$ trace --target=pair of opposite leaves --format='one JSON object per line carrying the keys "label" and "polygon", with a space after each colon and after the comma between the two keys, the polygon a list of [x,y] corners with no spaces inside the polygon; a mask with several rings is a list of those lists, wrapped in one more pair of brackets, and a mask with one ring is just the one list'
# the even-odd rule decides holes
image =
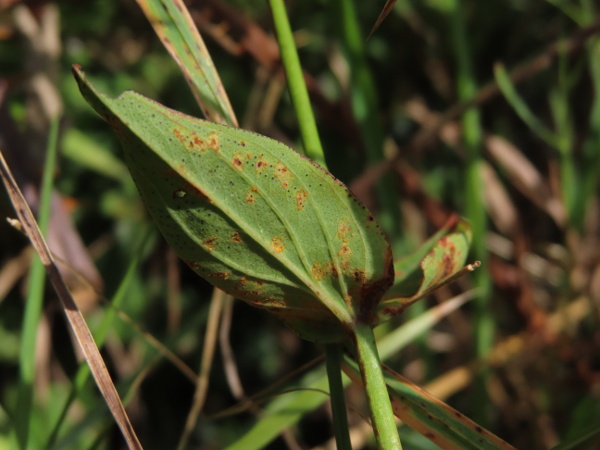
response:
{"label": "pair of opposite leaves", "polygon": [[305,339],[321,342],[333,342],[345,340],[357,321],[375,325],[401,310],[406,302],[430,285],[442,281],[462,268],[468,244],[468,233],[463,223],[453,223],[461,242],[450,242],[452,251],[444,266],[437,270],[424,286],[423,273],[427,279],[427,267],[423,266],[428,255],[420,262],[421,270],[412,296],[382,302],[382,297],[394,282],[394,270],[390,245],[370,212],[356,200],[343,183],[317,164],[281,143],[254,133],[197,119],[167,108],[130,90],[113,100],[100,93],[87,81],[80,67],[74,65],[73,72],[84,98],[113,128],[123,145],[126,163],[153,219],[172,248],[194,271],[217,287],[251,304],[274,313]]}

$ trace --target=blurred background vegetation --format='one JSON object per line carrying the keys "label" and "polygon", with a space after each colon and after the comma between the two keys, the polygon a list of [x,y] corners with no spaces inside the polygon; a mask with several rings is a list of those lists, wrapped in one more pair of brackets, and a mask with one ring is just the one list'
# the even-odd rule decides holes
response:
{"label": "blurred background vegetation", "polygon": [[[330,170],[376,213],[391,240],[396,258],[414,250],[455,212],[470,218],[474,231],[473,258],[484,263],[474,275],[440,291],[379,331],[383,333],[467,288],[478,287],[477,297],[390,360],[389,364],[518,448],[549,448],[600,424],[600,210],[598,182],[600,173],[600,7],[592,0],[501,1],[445,0],[399,0],[379,28],[366,40],[385,2],[306,0],[287,3]],[[134,1],[2,1],[0,17],[0,146],[33,208],[39,206],[39,189],[52,123],[59,123],[57,168],[47,238],[93,331],[112,310],[107,304],[124,285],[118,308],[131,319],[114,319],[102,353],[127,402],[131,418],[145,448],[175,448],[192,401],[195,385],[157,350],[154,337],[192,368],[199,367],[212,289],[174,257],[150,222],[124,164],[117,140],[81,97],[70,73],[71,64],[79,63],[100,90],[115,95],[129,88],[192,116],[201,114],[182,76]],[[297,122],[287,94],[267,2],[192,0],[186,2],[209,48],[242,126],[299,147]],[[205,407],[189,448],[224,448],[258,420],[251,409],[221,418],[210,417],[237,403],[228,373],[236,367],[244,390],[250,397],[321,354],[321,348],[303,342],[271,316],[236,301],[231,322],[214,359]],[[45,448],[54,429],[56,448],[120,448],[121,439],[91,381],[79,390],[59,428],[55,430],[79,365],[55,294],[47,286],[36,339],[30,448]],[[32,251],[22,237],[3,220],[0,224],[0,447],[8,443],[20,397],[25,300],[32,290]],[[269,449],[325,446],[331,435],[327,406],[306,414],[296,428],[271,443]],[[429,442],[404,429],[405,448],[432,448]],[[365,406],[359,390],[350,387],[347,397],[357,410]],[[0,217],[15,217],[6,196],[0,193]],[[351,424],[361,423],[361,416],[351,413]],[[579,448],[600,448],[598,441]]]}

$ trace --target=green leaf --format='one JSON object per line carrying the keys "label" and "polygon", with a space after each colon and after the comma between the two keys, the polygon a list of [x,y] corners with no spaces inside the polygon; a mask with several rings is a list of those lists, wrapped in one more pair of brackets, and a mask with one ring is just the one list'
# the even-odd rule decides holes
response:
{"label": "green leaf", "polygon": [[182,0],[137,0],[138,4],[150,22],[161,41],[174,60],[179,66],[206,118],[214,122],[237,126],[237,121],[234,114],[210,55],[185,5]]}
{"label": "green leaf", "polygon": [[398,296],[397,298],[386,299],[378,304],[376,313],[377,317],[376,323],[381,323],[402,312],[410,305],[426,296],[439,287],[450,282],[467,271],[472,270],[480,264],[478,263],[464,267],[468,253],[471,240],[471,232],[467,222],[454,216],[447,222],[445,226],[430,239],[415,253],[401,260],[395,264],[396,275],[399,280],[385,297]]}
{"label": "green leaf", "polygon": [[83,95],[91,105],[115,130],[123,145],[126,162],[154,221],[177,254],[197,273],[221,289],[255,306],[264,308],[277,315],[305,339],[323,342],[343,341],[357,321],[371,322],[376,305],[394,280],[390,246],[370,212],[356,200],[343,184],[320,166],[280,143],[254,133],[197,119],[169,109],[136,93],[126,92],[116,99],[110,99],[99,93],[88,83],[79,67],[74,67],[74,73]]}

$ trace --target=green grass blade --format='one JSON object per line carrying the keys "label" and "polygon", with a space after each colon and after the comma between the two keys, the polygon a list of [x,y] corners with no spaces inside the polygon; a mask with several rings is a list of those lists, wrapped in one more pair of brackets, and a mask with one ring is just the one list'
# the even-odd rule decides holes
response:
{"label": "green grass blade", "polygon": [[[487,269],[488,253],[485,240],[488,229],[488,224],[483,195],[482,167],[484,162],[483,149],[483,131],[479,108],[471,108],[464,113],[461,122],[464,143],[467,153],[465,201],[465,209],[472,231],[472,255]],[[465,1],[455,0],[451,2],[451,9],[449,17],[451,28],[451,37],[457,65],[456,84],[459,100],[468,101],[476,95],[478,88],[473,68],[472,55],[465,22]],[[495,326],[489,306],[491,300],[492,280],[488,270],[481,270],[474,275],[474,284],[479,288],[479,297],[475,304],[475,350],[478,357],[484,357],[492,350]],[[485,419],[488,406],[486,401],[484,381],[486,374],[482,374],[479,380],[475,396],[480,421]]]}
{"label": "green grass blade", "polygon": [[334,433],[337,447],[340,450],[352,450],[350,439],[347,417],[347,411],[344,394],[344,388],[342,380],[340,360],[342,352],[339,344],[327,344],[325,347],[327,376],[331,400]]}
{"label": "green grass blade", "polygon": [[[22,338],[19,361],[20,373],[17,406],[14,416],[15,431],[19,448],[26,449],[29,442],[31,410],[33,402],[33,386],[35,375],[36,343],[38,325],[41,317],[46,274],[44,267],[39,258],[35,257],[29,272],[28,292],[25,307]],[[48,137],[45,163],[40,196],[38,218],[40,229],[44,235],[47,231],[50,219],[51,196],[53,187],[53,179],[56,165],[58,133],[60,118],[55,116],[50,125],[50,131]]]}
{"label": "green grass blade", "polygon": [[551,130],[538,119],[518,93],[511,80],[506,70],[502,64],[499,63],[494,66],[494,73],[495,79],[502,93],[507,101],[512,107],[518,116],[526,123],[528,127],[551,147],[556,148],[557,140],[555,133]]}
{"label": "green grass blade", "polygon": [[[360,29],[355,2],[346,0],[335,0],[332,4],[331,14],[336,17],[336,22],[341,28],[341,44],[346,56],[351,80],[349,92],[354,116],[360,128],[367,155],[367,161],[369,165],[373,165],[384,160],[384,137],[376,85],[366,56],[365,39]],[[376,188],[381,207],[378,217],[384,229],[390,236],[395,237],[400,236],[400,226],[402,220],[393,180],[391,174],[386,174],[376,183]]]}
{"label": "green grass blade", "polygon": [[272,12],[282,59],[288,82],[289,91],[296,114],[306,155],[324,167],[327,167],[314,116],[312,110],[301,66],[283,0],[269,0]]}
{"label": "green grass blade", "polygon": [[237,126],[237,121],[209,53],[182,0],[136,0],[145,14],[165,47],[179,66],[206,118],[213,122]]}

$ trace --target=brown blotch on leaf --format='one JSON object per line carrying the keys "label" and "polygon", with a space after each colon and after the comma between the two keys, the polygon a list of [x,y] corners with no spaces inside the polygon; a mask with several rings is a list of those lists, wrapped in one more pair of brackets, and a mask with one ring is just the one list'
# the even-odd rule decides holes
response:
{"label": "brown blotch on leaf", "polygon": [[211,273],[207,274],[207,277],[220,279],[227,280],[229,277],[231,275],[227,272],[214,272],[216,273]]}
{"label": "brown blotch on leaf", "polygon": [[443,274],[441,275],[441,279],[448,277],[453,274],[456,270],[455,266],[456,252],[457,250],[455,244],[446,238],[442,238],[439,242],[444,251],[442,258],[442,262]]}
{"label": "brown blotch on leaf", "polygon": [[323,277],[323,270],[320,263],[315,262],[312,267],[311,270],[311,271],[313,275],[317,280],[321,280]]}
{"label": "brown blotch on leaf", "polygon": [[186,139],[179,129],[176,128],[172,130],[174,135],[181,143],[185,144]]}
{"label": "brown blotch on leaf", "polygon": [[203,140],[197,136],[194,136],[192,140],[190,142],[190,147],[194,149],[196,149],[202,152],[206,150],[207,147],[207,143]]}
{"label": "brown blotch on leaf", "polygon": [[216,132],[212,132],[208,134],[207,138],[209,147],[216,152],[219,152],[220,150],[218,135]]}
{"label": "brown blotch on leaf", "polygon": [[263,155],[259,156],[259,160],[254,164],[256,172],[259,173],[260,173],[265,170],[268,166],[268,163],[262,160],[262,156]]}
{"label": "brown blotch on leaf", "polygon": [[232,162],[233,167],[239,171],[242,171],[244,166],[243,155],[240,153],[234,153],[233,157]]}
{"label": "brown blotch on leaf", "polygon": [[347,242],[347,236],[351,229],[347,221],[341,219],[338,223],[337,233],[337,237],[343,241],[343,242]]}
{"label": "brown blotch on leaf", "polygon": [[351,256],[352,254],[352,252],[349,246],[345,243],[343,243],[338,252],[338,256],[347,258]]}
{"label": "brown blotch on leaf", "polygon": [[195,261],[191,260],[186,260],[185,262],[190,268],[194,270],[198,270],[202,268],[201,267],[199,263]]}
{"label": "brown blotch on leaf", "polygon": [[274,167],[275,171],[274,176],[280,180],[282,188],[287,190],[289,186],[289,182],[292,176],[291,172],[289,170],[283,163],[279,161]]}
{"label": "brown blotch on leaf", "polygon": [[218,237],[215,236],[208,239],[201,243],[207,248],[208,252],[212,252],[217,244],[218,242]]}
{"label": "brown blotch on leaf", "polygon": [[308,194],[305,190],[298,190],[295,196],[298,210],[302,210],[304,206],[305,199],[307,198]]}
{"label": "brown blotch on leaf", "polygon": [[242,241],[242,240],[241,236],[239,232],[235,232],[231,234],[231,238],[234,243],[241,243]]}
{"label": "brown blotch on leaf", "polygon": [[312,267],[311,271],[313,275],[318,281],[326,277],[338,278],[338,273],[337,269],[332,261],[328,261],[323,263],[315,262]]}
{"label": "brown blotch on leaf", "polygon": [[279,237],[274,237],[273,239],[272,237],[272,242],[273,248],[276,252],[281,253],[285,248],[284,244],[283,243],[283,238]]}
{"label": "brown blotch on leaf", "polygon": [[364,283],[364,282],[366,278],[365,271],[360,269],[356,269],[352,274],[353,277],[356,282],[360,283]]}

